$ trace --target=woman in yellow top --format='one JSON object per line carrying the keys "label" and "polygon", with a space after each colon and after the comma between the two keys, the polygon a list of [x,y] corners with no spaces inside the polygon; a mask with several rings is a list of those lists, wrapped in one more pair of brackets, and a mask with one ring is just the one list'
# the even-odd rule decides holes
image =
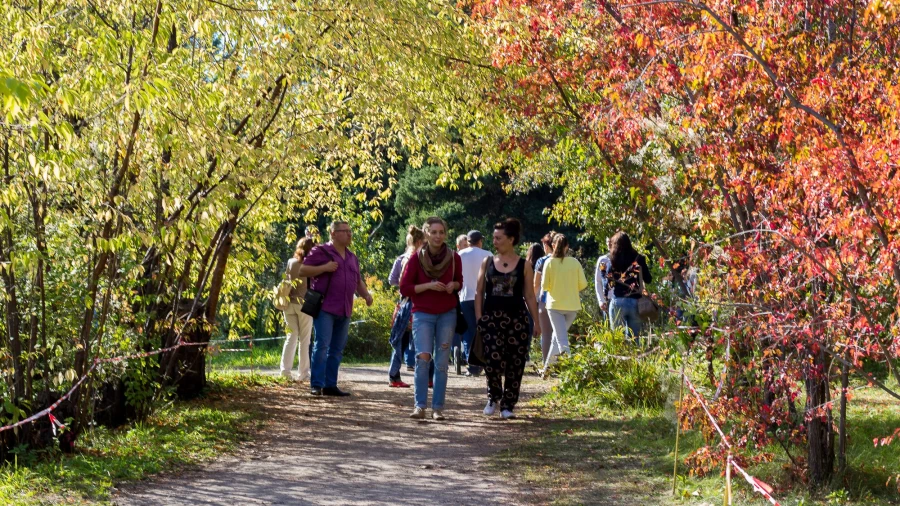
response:
{"label": "woman in yellow top", "polygon": [[588,285],[583,268],[579,261],[572,257],[567,257],[568,245],[567,238],[562,234],[558,234],[554,237],[552,258],[544,263],[541,275],[541,289],[547,293],[546,306],[553,332],[551,346],[544,365],[544,373],[557,359],[558,355],[569,352],[569,345],[567,333],[581,308],[581,302],[579,292],[585,289]]}

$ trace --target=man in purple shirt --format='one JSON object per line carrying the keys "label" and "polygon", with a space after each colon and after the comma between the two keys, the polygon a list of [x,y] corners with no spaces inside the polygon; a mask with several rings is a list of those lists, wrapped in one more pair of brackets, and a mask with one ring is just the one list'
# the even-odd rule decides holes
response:
{"label": "man in purple shirt", "polygon": [[338,372],[344,348],[347,342],[354,294],[364,298],[368,306],[372,306],[373,300],[361,275],[358,258],[348,248],[352,240],[352,234],[349,224],[343,221],[335,221],[329,227],[331,242],[315,247],[304,260],[299,275],[303,277],[316,278],[309,284],[311,288],[325,293],[322,309],[314,321],[316,337],[311,364],[311,394],[317,396],[350,396],[348,392],[341,391],[337,386]]}

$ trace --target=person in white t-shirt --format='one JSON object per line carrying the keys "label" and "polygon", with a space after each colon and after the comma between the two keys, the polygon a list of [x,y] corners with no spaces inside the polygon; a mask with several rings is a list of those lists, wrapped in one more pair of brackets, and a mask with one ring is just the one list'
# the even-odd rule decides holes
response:
{"label": "person in white t-shirt", "polygon": [[[482,249],[484,237],[480,231],[472,230],[467,235],[469,247],[458,252],[462,263],[463,285],[459,293],[462,312],[469,328],[462,336],[462,351],[468,363],[476,328],[475,307],[475,297],[480,269],[485,258],[492,257],[492,252]],[[482,371],[482,367],[468,365],[466,376],[479,376]]]}

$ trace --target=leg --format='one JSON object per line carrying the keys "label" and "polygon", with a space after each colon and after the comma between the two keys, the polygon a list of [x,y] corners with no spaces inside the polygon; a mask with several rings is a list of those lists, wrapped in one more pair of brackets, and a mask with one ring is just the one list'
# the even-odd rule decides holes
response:
{"label": "leg", "polygon": [[325,384],[326,359],[333,331],[335,316],[322,310],[319,315],[314,320],[315,335],[316,334],[311,365],[311,375],[310,386],[314,388],[323,388]]}
{"label": "leg", "polygon": [[416,359],[414,387],[415,406],[424,409],[427,403],[429,376],[429,367],[432,357],[431,352],[434,348],[436,322],[438,316],[416,311],[413,315],[413,339],[417,352]]}
{"label": "leg", "polygon": [[520,332],[516,335],[510,336],[506,348],[507,361],[505,373],[505,381],[502,399],[500,405],[501,410],[506,410],[513,411],[518,401],[521,383],[529,350],[526,343],[528,342],[528,335]]}
{"label": "leg", "polygon": [[299,346],[299,368],[298,366],[299,378],[301,381],[309,379],[310,373],[310,351],[309,353],[311,335],[313,324],[313,320],[311,316],[303,313],[298,310],[297,312],[300,320],[300,338],[298,342]]}
{"label": "leg", "polygon": [[482,317],[481,323],[482,327],[482,337],[485,348],[485,357],[487,363],[484,368],[487,385],[487,394],[489,400],[496,403],[500,401],[503,395],[502,379],[503,371],[502,359],[504,354],[505,344],[501,338],[495,323],[492,320],[497,317],[493,315],[487,315]]}
{"label": "leg", "polygon": [[635,339],[640,335],[642,328],[642,321],[639,315],[637,307],[637,299],[629,298],[623,312],[625,321]]}
{"label": "leg", "polygon": [[349,317],[334,317],[334,325],[329,347],[328,352],[325,371],[325,387],[337,387],[338,372],[342,358],[342,354],[348,338],[350,319]]}
{"label": "leg", "polygon": [[415,341],[412,337],[412,331],[407,331],[406,335],[409,335],[408,341],[408,345],[404,352],[407,366],[414,367],[416,363],[416,356]]}
{"label": "leg", "polygon": [[545,363],[545,368],[555,363],[559,354],[565,353],[569,350],[567,335],[568,325],[567,327],[565,311],[559,311],[550,309],[549,313],[551,324],[553,331],[553,345]]}
{"label": "leg", "polygon": [[389,369],[389,381],[400,381],[401,378],[400,373],[402,353],[403,353],[402,342],[397,344],[397,346],[393,347],[391,357]]}
{"label": "leg", "polygon": [[627,338],[630,334],[630,328],[625,325],[625,320],[623,308],[619,307],[623,304],[623,299],[615,298],[610,300],[609,305],[609,316],[611,328],[615,330],[625,327],[625,334]]}
{"label": "leg", "polygon": [[467,363],[467,368],[468,372],[474,375],[481,373],[481,367],[468,364],[472,350],[472,346],[476,331],[477,325],[475,314],[474,301],[463,301],[461,304],[462,311],[469,328],[463,336],[462,344],[464,356]]}
{"label": "leg", "polygon": [[538,314],[541,327],[541,340],[542,360],[545,364],[552,346],[552,336],[553,332],[549,314],[544,302],[539,303],[539,312]]}
{"label": "leg", "polygon": [[290,303],[287,308],[283,313],[286,324],[289,330],[287,338],[284,343],[282,353],[280,365],[280,374],[289,378],[293,365],[298,339],[301,334],[300,321],[299,317],[294,310],[295,304]]}
{"label": "leg", "polygon": [[448,380],[448,368],[450,351],[455,332],[456,318],[456,310],[454,309],[439,316],[436,325],[436,340],[434,354],[434,385],[432,403],[432,410],[438,410],[443,409],[446,393],[446,388]]}

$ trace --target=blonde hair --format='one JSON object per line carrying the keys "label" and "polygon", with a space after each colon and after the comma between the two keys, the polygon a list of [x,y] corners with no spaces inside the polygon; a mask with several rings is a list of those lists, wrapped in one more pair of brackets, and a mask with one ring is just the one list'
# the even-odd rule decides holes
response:
{"label": "blonde hair", "polygon": [[304,237],[298,241],[294,254],[294,259],[301,260],[307,256],[311,250],[315,245],[315,241],[311,238]]}
{"label": "blonde hair", "polygon": [[420,228],[410,224],[406,238],[407,252],[412,253],[415,247],[416,243],[424,242],[425,238],[424,233]]}

